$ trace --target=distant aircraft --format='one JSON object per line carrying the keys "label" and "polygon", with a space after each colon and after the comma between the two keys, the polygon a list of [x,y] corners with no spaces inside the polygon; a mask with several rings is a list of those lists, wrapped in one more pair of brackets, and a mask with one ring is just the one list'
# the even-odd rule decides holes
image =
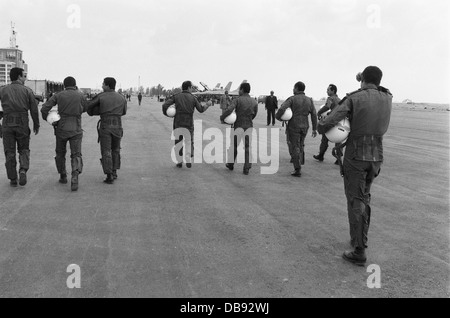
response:
{"label": "distant aircraft", "polygon": [[206,89],[203,91],[199,91],[192,93],[195,95],[221,95],[225,94],[225,91],[229,91],[231,87],[232,83],[233,82],[229,82],[225,89],[220,88],[220,83],[213,89],[209,89],[207,85],[201,82],[199,83]]}

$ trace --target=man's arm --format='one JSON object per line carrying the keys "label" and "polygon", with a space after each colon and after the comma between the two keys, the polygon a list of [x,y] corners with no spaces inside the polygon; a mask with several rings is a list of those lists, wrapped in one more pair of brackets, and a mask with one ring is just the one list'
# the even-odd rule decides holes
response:
{"label": "man's arm", "polygon": [[34,95],[30,89],[28,92],[28,101],[30,109],[30,113],[33,121],[33,130],[36,136],[38,134],[40,126],[39,119],[38,101],[36,100]]}
{"label": "man's arm", "polygon": [[312,124],[312,130],[313,128],[312,136],[315,138],[317,135],[317,127],[318,119],[314,103],[312,99],[311,98],[310,112]]}
{"label": "man's arm", "polygon": [[166,100],[163,104],[162,107],[162,111],[165,116],[167,116],[167,110],[170,106],[175,104],[175,100],[174,96],[167,98]]}
{"label": "man's arm", "polygon": [[56,95],[54,95],[49,99],[42,105],[41,112],[43,120],[46,120],[49,112],[57,103]]}
{"label": "man's arm", "polygon": [[331,98],[329,97],[327,100],[325,105],[321,108],[319,110],[317,113],[318,118],[319,117],[324,113],[328,112],[331,108],[332,102]]}
{"label": "man's arm", "polygon": [[89,116],[99,115],[99,112],[95,111],[96,108],[100,106],[100,96],[101,94],[97,95],[92,99],[93,100],[87,102],[86,107],[86,112],[87,112]]}
{"label": "man's arm", "polygon": [[198,113],[202,113],[204,112],[208,109],[211,104],[211,102],[207,102],[205,106],[201,105],[201,104],[195,96],[194,95],[195,103],[194,101],[195,105],[195,108],[200,112]]}
{"label": "man's arm", "polygon": [[227,117],[234,111],[237,106],[238,102],[238,99],[234,99],[231,104],[224,113],[224,114],[220,116],[220,120],[222,121]]}
{"label": "man's arm", "polygon": [[281,118],[285,112],[287,108],[290,108],[292,106],[293,100],[292,98],[288,98],[281,106],[278,110],[275,117],[276,117],[277,120],[282,121]]}
{"label": "man's arm", "polygon": [[275,109],[278,109],[278,102],[277,97],[274,97]]}
{"label": "man's arm", "polygon": [[127,113],[127,102],[125,98],[124,99],[124,107],[122,116],[126,115]]}
{"label": "man's arm", "polygon": [[320,134],[324,134],[330,130],[331,128],[335,127],[337,123],[338,123],[349,115],[351,107],[351,99],[344,98],[346,99],[342,100],[340,105],[336,106],[330,114],[325,119],[321,120],[318,124],[318,130]]}

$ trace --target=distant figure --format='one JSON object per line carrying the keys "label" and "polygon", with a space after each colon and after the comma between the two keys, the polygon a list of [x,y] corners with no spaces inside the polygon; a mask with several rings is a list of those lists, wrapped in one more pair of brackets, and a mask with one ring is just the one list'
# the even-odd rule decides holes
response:
{"label": "distant figure", "polygon": [[[233,100],[230,106],[224,114],[220,117],[222,121],[234,111],[235,111],[237,117],[234,126],[234,130],[243,129],[245,152],[245,162],[243,170],[244,175],[248,175],[252,165],[250,161],[250,137],[245,133],[248,129],[253,128],[253,121],[257,114],[258,110],[258,103],[249,95],[251,88],[250,83],[242,83],[239,88],[239,97]],[[234,149],[229,149],[228,161],[233,156],[233,163],[227,163],[226,166],[229,170],[234,170],[234,166],[237,156],[237,150],[240,140],[238,141],[238,135],[234,135]]]}
{"label": "distant figure", "polygon": [[27,75],[24,69],[15,67],[10,70],[9,76],[12,83],[8,85],[0,87],[0,102],[2,107],[0,110],[0,119],[3,119],[2,133],[0,134],[3,138],[3,143],[6,161],[5,164],[8,178],[12,187],[18,187],[18,182],[16,152],[16,145],[19,155],[19,185],[24,186],[27,182],[27,176],[26,174],[29,169],[30,159],[30,138],[29,119],[28,112],[30,112],[33,122],[33,130],[36,136],[40,129],[39,119],[38,102],[35,98],[33,91],[24,85]]}
{"label": "distant figure", "polygon": [[[328,98],[325,105],[319,110],[317,114],[319,120],[323,118],[328,111],[335,109],[339,105],[340,99],[337,94],[337,88],[334,84],[330,84],[327,89]],[[321,162],[325,161],[324,160],[324,156],[328,148],[328,143],[329,141],[325,134],[323,134],[318,155],[314,155],[313,158]],[[335,164],[338,164],[338,161],[336,160]]]}
{"label": "distant figure", "polygon": [[377,66],[368,66],[359,76],[361,83],[361,88],[347,95],[329,116],[320,122],[318,128],[320,133],[324,134],[345,118],[349,118],[351,126],[344,157],[343,169],[345,194],[346,194],[350,231],[350,243],[354,250],[344,252],[343,256],[345,260],[360,266],[364,266],[366,259],[365,249],[367,248],[368,234],[371,216],[371,209],[370,205],[371,197],[370,190],[374,179],[379,175],[383,159],[383,136],[387,131],[389,126],[392,108],[392,96],[388,89],[380,86],[383,73]]}
{"label": "distant figure", "polygon": [[309,130],[309,123],[308,116],[311,116],[311,118],[313,129],[312,136],[314,139],[317,135],[317,117],[316,112],[312,98],[305,95],[305,84],[302,82],[297,82],[293,88],[294,95],[286,100],[282,105],[276,114],[276,118],[280,120],[287,108],[291,108],[293,114],[292,119],[288,121],[286,131],[289,150],[295,170],[291,175],[295,177],[301,177],[301,165],[305,165],[305,157],[304,142]]}
{"label": "distant figure", "polygon": [[276,111],[278,108],[278,103],[276,95],[275,97],[273,91],[271,91],[269,96],[266,97],[265,102],[265,108],[267,111],[267,126],[269,126],[271,122],[272,122],[273,127],[275,124],[275,115]]}
{"label": "distant figure", "polygon": [[81,124],[81,114],[86,111],[87,101],[83,93],[75,89],[76,81],[73,77],[68,77],[63,80],[65,90],[52,96],[53,97],[41,106],[42,119],[46,120],[50,111],[54,106],[58,105],[58,112],[60,116],[60,120],[54,123],[56,140],[56,155],[55,159],[57,171],[60,175],[59,183],[67,184],[66,157],[66,152],[67,142],[69,142],[71,151],[71,191],[78,191],[78,178],[81,173],[83,168],[82,153],[82,144],[83,132]]}
{"label": "distant figure", "polygon": [[[190,169],[192,166],[191,159],[194,155],[194,124],[193,115],[196,108],[199,113],[205,112],[211,104],[209,101],[205,106],[202,106],[195,96],[192,93],[193,89],[191,81],[185,81],[182,85],[182,92],[174,95],[166,99],[162,106],[163,115],[167,116],[167,110],[171,105],[175,105],[176,110],[176,114],[173,120],[173,129],[181,128],[185,128],[190,132],[191,144],[190,146],[186,144],[186,150],[183,154],[183,147],[180,148],[179,155],[182,159],[185,154],[187,162],[186,165]],[[175,145],[182,143],[184,139],[183,135],[179,135],[179,139],[175,140]],[[175,165],[181,169],[183,165],[182,160]]]}
{"label": "distant figure", "polygon": [[100,120],[97,124],[102,157],[101,162],[104,174],[108,177],[103,181],[108,184],[113,184],[118,177],[117,172],[120,168],[121,164],[120,147],[123,134],[122,122],[121,117],[127,114],[127,101],[123,96],[115,91],[116,81],[113,77],[106,77],[102,85],[104,92],[96,96],[92,101],[88,102],[87,113],[91,116],[100,115]]}
{"label": "distant figure", "polygon": [[[228,91],[225,91],[225,93],[220,99],[220,108],[222,111],[222,115],[223,115],[229,106],[231,102]],[[225,123],[222,119],[221,122],[223,124]]]}
{"label": "distant figure", "polygon": [[138,95],[138,99],[139,107],[141,105],[142,99],[142,95],[140,91]]}

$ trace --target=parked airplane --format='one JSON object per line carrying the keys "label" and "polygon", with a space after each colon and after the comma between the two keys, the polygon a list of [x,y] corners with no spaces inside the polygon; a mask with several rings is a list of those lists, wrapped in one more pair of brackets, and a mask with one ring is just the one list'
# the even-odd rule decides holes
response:
{"label": "parked airplane", "polygon": [[225,91],[229,91],[231,87],[232,83],[233,82],[229,82],[225,89],[221,89],[220,87],[220,83],[213,89],[209,89],[207,85],[201,82],[200,83],[205,89],[204,91],[200,91],[192,93],[195,95],[221,95],[225,94]]}

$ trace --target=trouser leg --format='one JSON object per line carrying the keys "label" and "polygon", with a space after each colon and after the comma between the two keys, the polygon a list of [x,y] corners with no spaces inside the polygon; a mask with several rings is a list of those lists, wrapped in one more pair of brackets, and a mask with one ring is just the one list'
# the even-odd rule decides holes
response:
{"label": "trouser leg", "polygon": [[57,170],[59,174],[66,174],[66,152],[67,152],[66,148],[67,140],[62,138],[58,136],[56,136],[56,151],[55,149],[56,154],[55,161]]}
{"label": "trouser leg", "polygon": [[368,234],[370,223],[371,211],[370,202],[371,198],[370,191],[373,181],[377,176],[379,174],[381,163],[359,162],[344,160],[344,167],[345,171],[344,180],[345,191],[347,199],[347,203],[351,240],[357,248],[367,248]]}
{"label": "trouser leg", "polygon": [[328,143],[328,139],[324,133],[322,136],[320,147],[319,150],[319,157],[321,157],[323,158],[329,146]]}
{"label": "trouser leg", "polygon": [[112,166],[113,171],[119,170],[121,166],[121,153],[120,155],[121,146],[120,148],[121,142],[121,138],[114,136],[112,136],[112,162],[113,168]]}
{"label": "trouser leg", "polygon": [[100,140],[101,154],[102,155],[101,162],[102,163],[103,171],[106,174],[112,174],[113,170],[112,151],[111,147],[112,145],[112,135],[108,132],[101,132],[100,136]]}
{"label": "trouser leg", "polygon": [[276,110],[274,109],[270,111],[272,112],[271,113],[272,125],[275,125],[275,116]]}
{"label": "trouser leg", "polygon": [[30,151],[29,147],[30,141],[30,129],[27,127],[22,127],[24,128],[20,128],[18,133],[17,134],[17,147],[18,147],[20,170],[24,170],[26,173],[29,169],[30,161]]}
{"label": "trouser leg", "polygon": [[77,135],[77,136],[70,138],[69,141],[71,149],[71,163],[72,173],[76,172],[79,174],[81,174],[83,170],[82,150],[82,135]]}
{"label": "trouser leg", "polygon": [[7,129],[3,128],[3,143],[5,155],[5,160],[6,158],[5,165],[8,179],[13,180],[17,179],[17,171],[16,148],[16,140],[14,131],[11,129]]}
{"label": "trouser leg", "polygon": [[289,134],[289,141],[288,145],[289,149],[289,153],[291,154],[292,161],[295,170],[301,170],[300,158],[301,152],[301,146],[300,148],[301,143],[300,139],[300,135],[296,134]]}

